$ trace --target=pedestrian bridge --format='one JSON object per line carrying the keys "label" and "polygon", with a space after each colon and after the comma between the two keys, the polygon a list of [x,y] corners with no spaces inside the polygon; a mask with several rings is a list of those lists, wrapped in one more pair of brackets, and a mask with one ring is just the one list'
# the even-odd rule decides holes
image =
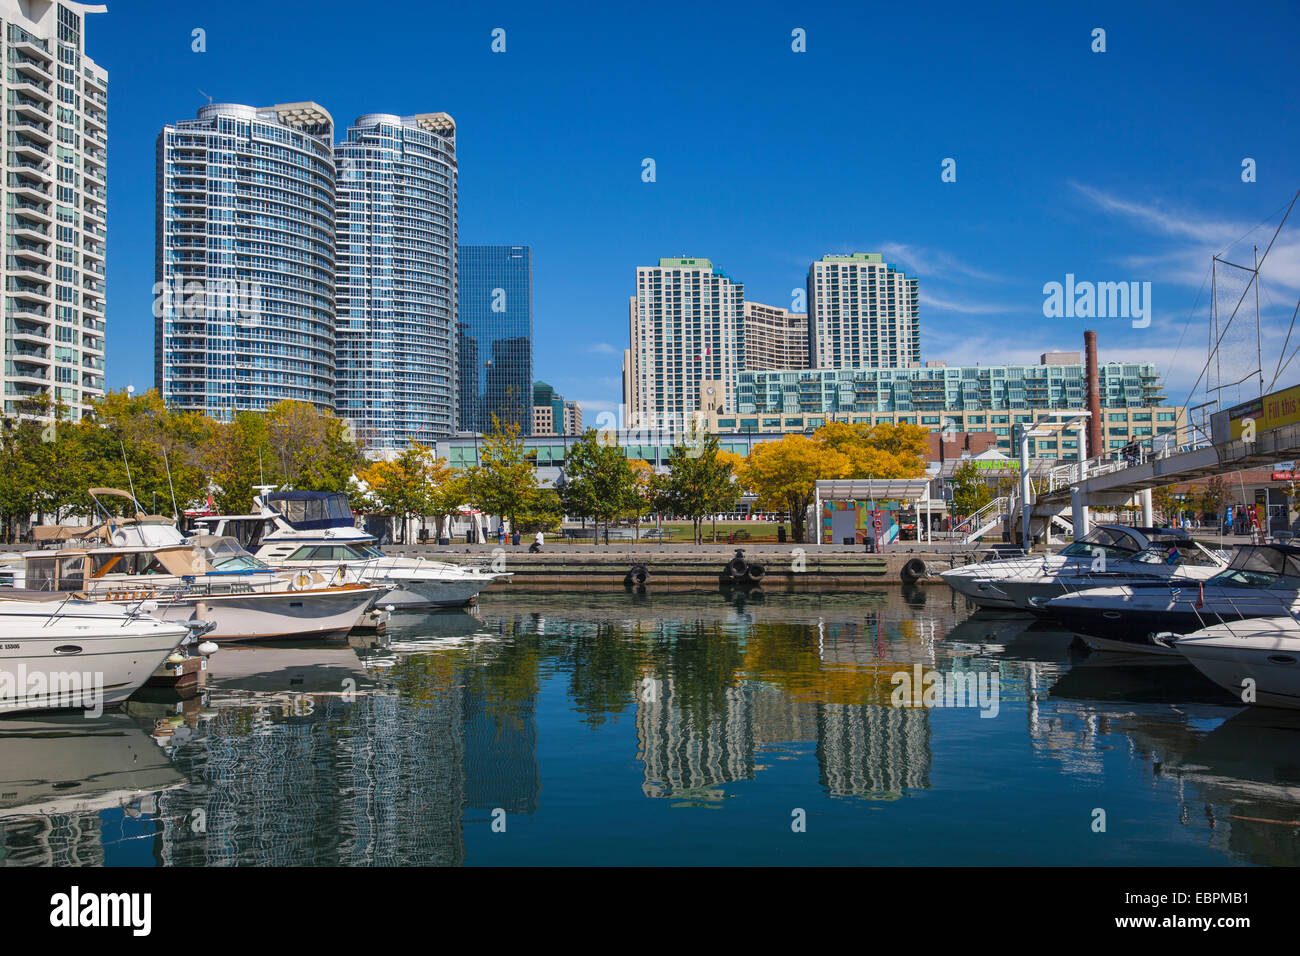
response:
{"label": "pedestrian bridge", "polygon": [[1035,509],[1059,503],[1068,508],[1076,488],[1084,506],[1112,506],[1124,503],[1137,493],[1149,489],[1276,463],[1300,457],[1300,422],[1257,433],[1253,441],[1233,440],[1217,444],[1204,441],[1161,449],[1143,448],[1131,459],[1093,459],[1085,463],[1067,463],[1051,470],[1036,498]]}

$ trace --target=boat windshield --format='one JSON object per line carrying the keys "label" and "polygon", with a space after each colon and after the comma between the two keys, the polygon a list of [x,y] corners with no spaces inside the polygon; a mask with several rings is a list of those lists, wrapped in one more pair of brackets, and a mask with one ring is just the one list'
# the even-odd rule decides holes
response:
{"label": "boat windshield", "polygon": [[1300,590],[1300,550],[1289,548],[1262,546],[1240,546],[1227,569],[1211,578],[1209,582],[1217,585],[1239,587],[1294,589]]}
{"label": "boat windshield", "polygon": [[1138,554],[1133,560],[1145,564],[1161,564],[1185,566],[1197,566],[1222,565],[1212,554],[1194,543],[1184,541],[1174,542],[1158,543]]}
{"label": "boat windshield", "polygon": [[372,556],[364,546],[358,546],[337,543],[329,545],[311,545],[301,547],[288,556],[285,560],[290,561],[315,561],[344,562],[365,560]]}
{"label": "boat windshield", "polygon": [[1138,540],[1125,529],[1103,526],[1094,529],[1061,551],[1061,556],[1093,558],[1103,553],[1108,558],[1130,559],[1140,551]]}
{"label": "boat windshield", "polygon": [[249,553],[235,538],[227,536],[200,539],[201,547],[210,566],[217,572],[270,571],[270,567]]}

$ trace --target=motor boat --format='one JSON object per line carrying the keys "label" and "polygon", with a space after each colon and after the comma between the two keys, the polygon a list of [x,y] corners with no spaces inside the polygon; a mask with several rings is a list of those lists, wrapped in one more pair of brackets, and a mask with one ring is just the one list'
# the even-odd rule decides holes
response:
{"label": "motor boat", "polygon": [[457,563],[383,554],[372,535],[357,527],[346,494],[293,491],[275,492],[264,486],[253,499],[259,513],[248,515],[199,517],[194,523],[206,533],[238,538],[260,561],[295,576],[318,573],[333,583],[369,583],[384,589],[376,604],[396,610],[463,607],[474,603],[481,592],[495,581],[509,580],[511,574]]}
{"label": "motor boat", "polygon": [[[343,639],[362,619],[383,589],[356,581],[332,581],[314,570],[294,575],[279,572],[256,558],[233,538],[209,536],[185,538],[170,518],[144,515],[132,495],[115,489],[90,489],[90,494],[105,516],[101,524],[74,532],[90,544],[25,552],[23,570],[14,577],[19,586],[36,590],[76,592],[87,600],[132,607],[146,601],[157,604],[156,616],[163,620],[213,623],[208,637],[215,642],[298,638]],[[105,496],[123,496],[135,506],[135,517],[112,517],[100,502]],[[48,527],[38,536],[57,541],[70,540],[58,527]]]}
{"label": "motor boat", "polygon": [[1239,545],[1227,569],[1200,583],[1174,579],[1166,581],[1136,581],[1123,586],[1096,587],[1056,597],[1034,608],[1035,612],[1053,618],[1097,650],[1177,655],[1175,639],[1217,624],[1260,618],[1273,618],[1300,612],[1300,548],[1279,544]]}
{"label": "motor boat", "polygon": [[141,687],[156,668],[196,630],[184,622],[162,620],[148,613],[156,609],[149,601],[132,610],[109,603],[81,600],[69,594],[12,591],[0,599],[0,714],[77,708],[94,711],[121,703]]}
{"label": "motor boat", "polygon": [[1295,618],[1288,615],[1224,622],[1210,626],[1173,640],[1173,647],[1208,678],[1245,702],[1268,707],[1300,709],[1300,625]]}
{"label": "motor boat", "polygon": [[1222,555],[1201,545],[1185,533],[1170,529],[1142,528],[1109,524],[1098,526],[1056,554],[1029,555],[977,563],[944,571],[940,575],[951,587],[983,608],[1032,610],[1031,604],[1084,588],[1122,584],[1132,581],[1205,580],[1228,566]]}

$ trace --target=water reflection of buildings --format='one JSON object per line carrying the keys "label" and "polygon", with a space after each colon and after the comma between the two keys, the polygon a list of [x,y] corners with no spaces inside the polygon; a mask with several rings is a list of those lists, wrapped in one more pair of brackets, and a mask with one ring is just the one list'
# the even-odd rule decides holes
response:
{"label": "water reflection of buildings", "polygon": [[696,796],[722,784],[754,778],[754,745],[750,702],[744,686],[728,686],[721,690],[721,702],[684,699],[675,680],[651,678],[643,682],[639,694],[636,718],[639,757],[644,763],[643,793],[650,797]]}
{"label": "water reflection of buildings", "polygon": [[337,696],[302,696],[275,704],[264,697],[223,701],[215,716],[173,736],[169,752],[177,767],[195,782],[189,789],[164,795],[163,815],[176,823],[164,831],[162,860],[175,865],[460,865],[466,860],[463,826],[468,808],[503,808],[512,813],[535,813],[541,781],[536,758],[537,733],[532,701],[511,702],[508,720],[489,707],[480,674],[472,672],[426,684],[416,699],[392,693],[362,694],[349,703]]}
{"label": "water reflection of buildings", "polygon": [[849,705],[828,703],[820,705],[817,755],[822,786],[833,796],[896,797],[908,789],[928,789],[931,758],[929,715],[927,711],[868,705]]}
{"label": "water reflection of buildings", "polygon": [[366,695],[348,703],[337,697],[312,697],[288,713],[250,701],[245,707],[224,707],[188,735],[175,734],[171,755],[178,768],[196,783],[192,787],[164,796],[163,813],[178,822],[164,832],[163,862],[180,865],[349,865],[460,864],[464,859],[461,819],[463,760],[458,687],[453,686],[417,705],[387,695]]}
{"label": "water reflection of buildings", "polygon": [[927,711],[802,699],[791,694],[788,689],[758,681],[746,681],[724,688],[720,705],[709,710],[684,697],[673,679],[650,679],[643,684],[637,707],[638,756],[644,767],[643,793],[649,797],[721,797],[719,787],[732,782],[754,779],[756,769],[762,769],[755,753],[792,744],[814,744],[821,786],[833,797],[897,797],[906,789],[928,788],[931,758],[929,717]]}

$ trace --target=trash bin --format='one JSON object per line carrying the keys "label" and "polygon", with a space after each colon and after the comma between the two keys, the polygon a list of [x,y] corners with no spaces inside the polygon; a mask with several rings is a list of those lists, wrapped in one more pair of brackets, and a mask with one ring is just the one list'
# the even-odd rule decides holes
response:
{"label": "trash bin", "polygon": [[520,532],[516,531],[511,536],[513,546],[519,546],[521,538]]}
{"label": "trash bin", "polygon": [[440,546],[448,546],[452,543],[450,537],[445,536],[441,536],[437,538],[437,544]]}
{"label": "trash bin", "polygon": [[785,525],[780,525],[777,530],[778,543],[785,543],[787,539]]}

